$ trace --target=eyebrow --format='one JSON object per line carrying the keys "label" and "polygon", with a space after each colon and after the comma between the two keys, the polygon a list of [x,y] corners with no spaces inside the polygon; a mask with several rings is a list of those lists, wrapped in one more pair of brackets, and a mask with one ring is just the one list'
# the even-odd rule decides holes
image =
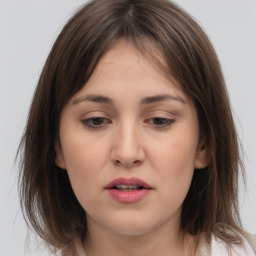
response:
{"label": "eyebrow", "polygon": [[[163,94],[159,95],[156,95],[143,98],[140,103],[144,105],[145,104],[151,104],[163,101],[173,100],[186,104],[185,100],[178,96],[174,96],[169,94]],[[102,104],[113,104],[113,100],[110,98],[105,96],[97,95],[87,95],[74,99],[72,102],[73,105],[75,105],[79,103],[88,101],[97,103]]]}
{"label": "eyebrow", "polygon": [[180,102],[184,104],[186,104],[185,100],[184,100],[180,97],[179,96],[175,96],[168,94],[165,94],[161,95],[157,95],[144,98],[141,100],[141,104],[150,104],[159,102],[163,101],[174,100]]}
{"label": "eyebrow", "polygon": [[83,96],[79,98],[74,99],[71,103],[75,105],[81,102],[88,101],[89,101],[102,104],[113,104],[113,100],[107,97],[99,95],[85,95],[87,96]]}

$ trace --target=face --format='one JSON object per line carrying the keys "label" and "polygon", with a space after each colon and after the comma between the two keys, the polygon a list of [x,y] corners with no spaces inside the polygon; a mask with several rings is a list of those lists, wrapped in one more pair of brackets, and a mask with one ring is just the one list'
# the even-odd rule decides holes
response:
{"label": "face", "polygon": [[204,145],[199,140],[199,127],[196,109],[192,101],[180,90],[178,85],[171,82],[156,70],[154,66],[130,45],[124,41],[120,41],[101,59],[90,79],[78,93],[73,96],[62,112],[60,123],[60,146],[56,146],[57,155],[56,164],[60,167],[67,170],[74,193],[87,214],[88,228],[96,226],[102,229],[120,234],[137,235],[147,234],[156,230],[163,226],[172,228],[179,227],[181,208],[191,182],[194,169],[204,168],[207,164],[206,154]]}

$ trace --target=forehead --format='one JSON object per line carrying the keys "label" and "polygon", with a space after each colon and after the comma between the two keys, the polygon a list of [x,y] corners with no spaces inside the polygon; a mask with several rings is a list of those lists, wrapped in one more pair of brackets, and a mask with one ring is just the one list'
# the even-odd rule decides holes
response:
{"label": "forehead", "polygon": [[[162,53],[155,43],[150,41],[149,39],[142,39],[138,41],[134,42],[122,38],[117,40],[113,45],[100,60],[97,66],[97,68],[105,66],[105,69],[109,65],[118,63],[121,67],[125,66],[128,70],[136,62],[140,68],[143,68],[146,72],[154,70],[154,73],[160,74],[167,79],[171,70],[167,68],[167,65],[164,58]],[[164,69],[165,73],[160,71],[164,71],[160,69]],[[168,70],[169,72],[166,72]]]}
{"label": "forehead", "polygon": [[[142,94],[150,93],[154,94],[159,92],[159,88],[164,93],[180,94],[184,95],[177,82],[171,77],[170,72],[166,72],[167,68],[163,58],[162,58],[160,53],[154,45],[149,43],[145,43],[146,50],[142,52],[130,42],[123,40],[118,40],[115,44],[100,60],[90,78],[82,90],[91,93],[106,93],[109,95],[114,94],[113,87],[115,85],[115,90],[119,90],[121,94],[123,88],[128,87],[132,90]],[[163,66],[165,70],[161,69]]]}

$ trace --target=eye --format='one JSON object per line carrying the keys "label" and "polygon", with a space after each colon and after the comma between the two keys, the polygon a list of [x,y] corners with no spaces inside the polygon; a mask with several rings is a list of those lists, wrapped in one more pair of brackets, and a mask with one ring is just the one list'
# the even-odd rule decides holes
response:
{"label": "eye", "polygon": [[157,127],[162,128],[167,128],[176,120],[172,119],[164,118],[160,117],[157,117],[149,119],[148,118],[147,122]]}
{"label": "eye", "polygon": [[89,128],[94,128],[98,129],[96,128],[101,128],[108,124],[112,123],[111,122],[109,119],[102,117],[91,117],[93,118],[89,118],[81,120],[84,125]]}

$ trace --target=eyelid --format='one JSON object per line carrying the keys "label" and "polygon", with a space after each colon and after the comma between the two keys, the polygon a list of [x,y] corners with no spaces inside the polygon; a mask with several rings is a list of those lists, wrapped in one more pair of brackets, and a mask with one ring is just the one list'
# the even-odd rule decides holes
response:
{"label": "eyelid", "polygon": [[145,113],[145,116],[148,118],[146,119],[155,118],[160,118],[173,119],[177,117],[177,113],[167,111],[159,110],[155,110],[157,111],[153,111],[149,113]]}
{"label": "eyelid", "polygon": [[154,111],[149,114],[144,120],[145,123],[149,125],[155,129],[157,129],[161,130],[170,128],[172,125],[176,120],[176,115],[173,113],[168,112],[159,110],[160,111]]}
{"label": "eyelid", "polygon": [[[83,124],[87,129],[96,130],[102,129],[106,127],[107,126],[112,123],[110,119],[103,117],[97,116],[93,116],[95,117],[92,117],[81,119],[81,121]],[[94,124],[93,122],[96,121],[100,121],[99,124]],[[101,120],[96,120],[98,119],[103,119]],[[102,124],[101,122],[102,120]]]}
{"label": "eyelid", "polygon": [[96,117],[109,118],[109,115],[103,111],[99,111],[95,110],[94,111],[90,111],[86,113],[84,113],[82,118],[81,119],[96,118]]}
{"label": "eyelid", "polygon": [[[80,119],[84,127],[88,129],[95,130],[103,129],[108,125],[112,123],[111,118],[105,112],[101,111],[92,111],[83,115]],[[98,125],[92,122],[97,121],[97,120],[95,119],[102,119],[102,124],[100,121]]]}
{"label": "eyelid", "polygon": [[150,118],[146,120],[146,122],[151,124],[150,120],[151,122],[151,120],[154,121],[164,121],[164,123],[162,124],[157,124],[152,122],[152,126],[153,125],[156,127],[168,127],[172,125],[173,122],[174,124],[175,120],[175,119],[166,118],[160,117],[152,117],[154,118]]}

